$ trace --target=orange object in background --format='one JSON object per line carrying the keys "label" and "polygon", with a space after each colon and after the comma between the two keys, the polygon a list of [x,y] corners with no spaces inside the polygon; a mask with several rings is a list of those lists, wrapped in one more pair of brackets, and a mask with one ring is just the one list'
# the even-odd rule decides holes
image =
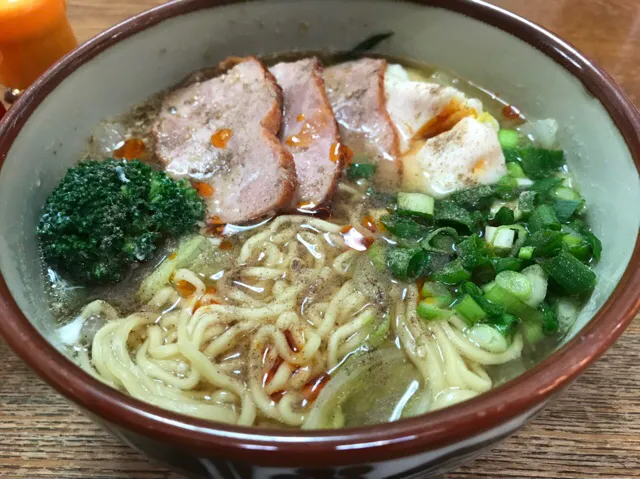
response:
{"label": "orange object in background", "polygon": [[0,84],[10,88],[25,89],[53,63],[77,46],[77,41],[67,19],[65,0],[0,0]]}

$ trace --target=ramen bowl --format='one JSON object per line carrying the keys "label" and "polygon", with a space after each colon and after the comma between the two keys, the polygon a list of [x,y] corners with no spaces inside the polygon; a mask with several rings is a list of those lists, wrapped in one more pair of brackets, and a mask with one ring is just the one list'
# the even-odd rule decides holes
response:
{"label": "ramen bowl", "polygon": [[[441,474],[469,460],[524,425],[592,363],[607,350],[633,318],[640,304],[640,246],[638,235],[640,216],[640,119],[637,111],[610,77],[571,46],[532,23],[483,2],[468,0],[383,1],[357,0],[346,2],[331,0],[245,2],[205,0],[182,0],[169,3],[127,20],[92,39],[60,61],[23,94],[0,126],[0,265],[0,331],[12,348],[52,387],[125,442],[158,461],[195,478],[425,477]],[[596,270],[599,282],[571,331],[553,354],[512,381],[468,401],[427,415],[380,425],[318,432],[229,426],[172,413],[124,395],[89,376],[62,353],[46,296],[35,230],[44,201],[65,172],[81,155],[93,126],[183,79],[187,73],[212,65],[230,55],[265,55],[295,51],[345,50],[374,34],[391,31],[396,34],[377,48],[378,53],[428,63],[452,71],[494,92],[535,116],[556,118],[561,126],[559,141],[589,207],[589,218],[605,249]]]}

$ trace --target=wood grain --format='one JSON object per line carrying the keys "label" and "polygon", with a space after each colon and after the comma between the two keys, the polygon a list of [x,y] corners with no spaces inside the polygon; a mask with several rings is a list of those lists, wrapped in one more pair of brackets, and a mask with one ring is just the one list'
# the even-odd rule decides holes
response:
{"label": "wood grain", "polygon": [[[514,478],[579,479],[592,478],[640,478],[640,322],[637,318],[618,343],[558,400],[530,425],[478,460],[454,473],[447,475],[445,479]],[[43,384],[0,340],[0,461],[0,478],[181,479],[176,475],[150,463],[142,456],[104,432]],[[623,87],[637,105],[640,100],[640,0],[494,0],[496,4],[509,9],[547,27],[575,45],[605,68]],[[69,0],[68,5],[69,16],[79,39],[85,40],[116,22],[162,2],[155,0]]]}

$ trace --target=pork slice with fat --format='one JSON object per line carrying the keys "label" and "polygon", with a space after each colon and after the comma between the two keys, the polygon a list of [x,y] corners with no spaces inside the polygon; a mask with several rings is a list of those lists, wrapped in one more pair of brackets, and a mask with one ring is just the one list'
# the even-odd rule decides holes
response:
{"label": "pork slice with fat", "polygon": [[342,141],[353,150],[355,154],[364,154],[377,165],[376,181],[386,186],[396,186],[400,179],[403,165],[399,159],[399,140],[397,132],[386,108],[384,81],[387,63],[384,59],[364,58],[336,65],[325,69],[324,77],[328,96],[340,129]]}
{"label": "pork slice with fat", "polygon": [[288,206],[296,188],[295,168],[292,156],[281,144],[277,136],[282,122],[282,93],[271,73],[254,56],[225,62],[226,72],[214,78],[199,80],[171,92],[164,98],[158,118],[153,128],[156,139],[156,154],[169,174],[176,178],[185,178],[211,186],[203,189],[209,218],[222,223],[243,223],[275,212]]}
{"label": "pork slice with fat", "polygon": [[321,61],[316,58],[309,58],[298,61],[278,63],[270,69],[283,91],[283,126],[281,130],[281,141],[293,156],[298,180],[298,189],[293,206],[304,206],[305,209],[325,205],[330,201],[342,171],[344,163],[339,133],[335,118],[325,91]]}

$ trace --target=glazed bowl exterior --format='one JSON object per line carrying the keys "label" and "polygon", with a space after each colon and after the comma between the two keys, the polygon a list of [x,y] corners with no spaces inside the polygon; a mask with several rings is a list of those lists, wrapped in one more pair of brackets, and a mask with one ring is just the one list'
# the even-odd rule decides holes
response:
{"label": "glazed bowl exterior", "polygon": [[[0,317],[0,331],[9,344],[44,380],[121,439],[156,460],[196,478],[373,478],[426,477],[441,474],[472,458],[526,423],[614,342],[638,311],[640,292],[640,246],[637,239],[640,220],[640,122],[637,111],[608,76],[568,44],[523,19],[477,0],[384,1],[380,0],[278,0],[258,2],[183,0],[165,4],[135,17],[90,40],[53,67],[24,94],[0,125]],[[180,81],[189,72],[212,65],[230,55],[264,55],[293,51],[346,50],[373,33],[396,32],[377,52],[429,63],[451,70],[515,104],[533,118],[555,118],[560,126],[559,138],[577,182],[590,207],[589,217],[604,246],[604,256],[596,268],[599,284],[564,343],[553,355],[511,382],[464,403],[428,415],[377,426],[321,432],[293,431],[227,426],[168,412],[117,392],[88,376],[62,353],[47,302],[34,230],[45,198],[81,154],[93,127],[102,119],[125,112],[135,104]]]}

